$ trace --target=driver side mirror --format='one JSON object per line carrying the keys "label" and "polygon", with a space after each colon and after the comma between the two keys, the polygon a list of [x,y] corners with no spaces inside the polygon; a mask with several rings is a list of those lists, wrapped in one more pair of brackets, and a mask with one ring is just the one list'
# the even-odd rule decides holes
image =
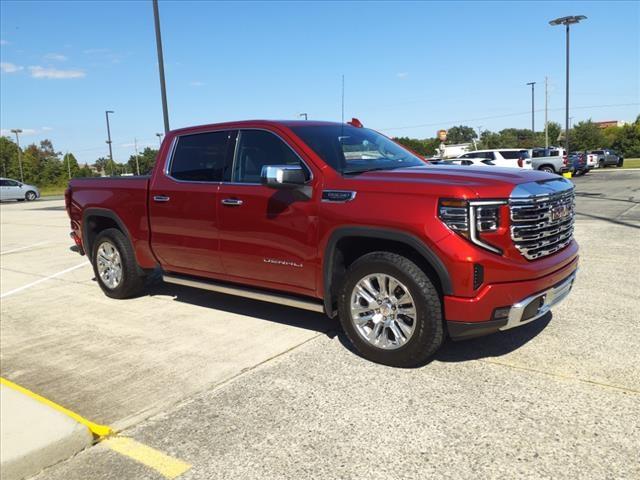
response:
{"label": "driver side mirror", "polygon": [[301,166],[293,165],[266,165],[262,167],[261,176],[261,183],[265,186],[277,189],[291,189],[303,186],[305,184],[306,180],[303,168]]}

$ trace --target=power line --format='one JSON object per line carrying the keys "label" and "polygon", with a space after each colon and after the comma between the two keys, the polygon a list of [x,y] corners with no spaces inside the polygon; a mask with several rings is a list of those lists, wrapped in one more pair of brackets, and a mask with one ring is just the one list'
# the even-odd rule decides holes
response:
{"label": "power line", "polygon": [[[472,122],[491,119],[512,117],[526,115],[530,115],[531,111],[505,114],[491,116],[479,117],[468,119],[443,121],[426,124],[393,127],[379,128],[379,130],[398,130],[424,127],[439,126],[450,124]],[[612,107],[631,106],[635,106],[640,105],[640,101],[633,103],[596,105],[572,107],[571,110],[575,110]],[[560,107],[547,110],[551,111],[565,110],[564,108]],[[545,109],[534,110],[537,112],[543,112]]]}

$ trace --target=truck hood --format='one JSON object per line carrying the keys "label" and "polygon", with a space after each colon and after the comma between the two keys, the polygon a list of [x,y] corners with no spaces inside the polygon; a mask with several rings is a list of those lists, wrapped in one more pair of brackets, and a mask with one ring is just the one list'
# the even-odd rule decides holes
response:
{"label": "truck hood", "polygon": [[386,185],[391,189],[396,190],[392,186],[399,186],[404,193],[425,193],[425,191],[439,195],[446,194],[457,197],[480,198],[508,198],[516,185],[525,183],[558,180],[558,176],[535,170],[528,170],[513,168],[461,166],[454,165],[436,166],[425,165],[425,166],[388,170],[366,172],[353,177],[361,182],[363,188],[370,186],[378,190],[387,190]]}

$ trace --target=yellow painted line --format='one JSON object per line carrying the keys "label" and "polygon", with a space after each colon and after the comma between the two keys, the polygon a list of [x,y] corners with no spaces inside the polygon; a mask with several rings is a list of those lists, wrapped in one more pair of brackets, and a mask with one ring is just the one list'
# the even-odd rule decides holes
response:
{"label": "yellow painted line", "polygon": [[4,378],[0,377],[0,384],[19,392],[40,402],[68,416],[87,427],[92,433],[98,437],[104,437],[112,434],[113,432],[111,428],[107,426],[94,423],[88,420],[76,413],[54,402],[31,391]]}
{"label": "yellow painted line", "polygon": [[114,451],[130,458],[146,466],[155,470],[168,479],[173,479],[179,476],[191,468],[191,465],[161,452],[127,437],[114,436],[105,440],[100,444],[105,445]]}

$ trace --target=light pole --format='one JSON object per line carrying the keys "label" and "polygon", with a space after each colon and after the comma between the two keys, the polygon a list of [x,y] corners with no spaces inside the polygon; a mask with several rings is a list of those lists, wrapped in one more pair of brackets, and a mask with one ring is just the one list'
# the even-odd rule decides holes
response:
{"label": "light pole", "polygon": [[108,144],[109,148],[109,156],[111,163],[111,173],[113,176],[113,165],[112,144],[110,132],[109,114],[114,112],[115,111],[106,110],[105,113],[107,129],[108,138],[106,142]]}
{"label": "light pole", "polygon": [[169,122],[167,102],[163,56],[159,14],[158,0],[153,0],[153,6],[156,41],[157,52],[159,72],[161,92],[163,112],[164,128],[166,134],[170,130],[169,126]]}
{"label": "light pole", "polygon": [[162,144],[162,140],[163,134],[161,133],[156,133],[155,135],[158,137],[159,141],[159,146],[160,148]]}
{"label": "light pole", "polygon": [[20,174],[21,182],[24,183],[23,172],[22,164],[21,159],[21,152],[19,140],[19,134],[23,132],[22,131],[21,129],[12,129],[11,132],[15,134],[18,151],[18,159]]}
{"label": "light pole", "polygon": [[565,154],[568,155],[569,151],[569,89],[570,45],[570,25],[579,23],[581,21],[586,19],[587,17],[583,15],[576,16],[570,16],[557,18],[549,22],[550,26],[565,25],[566,29],[566,87],[565,118]]}
{"label": "light pole", "polygon": [[534,108],[535,86],[536,82],[529,82],[525,85],[530,85],[531,87],[531,116],[532,128],[531,126],[532,133],[535,133],[535,117]]}
{"label": "light pole", "polygon": [[308,114],[306,113],[301,113],[300,112],[299,117],[303,118],[301,117],[304,117],[304,120],[308,120]]}

